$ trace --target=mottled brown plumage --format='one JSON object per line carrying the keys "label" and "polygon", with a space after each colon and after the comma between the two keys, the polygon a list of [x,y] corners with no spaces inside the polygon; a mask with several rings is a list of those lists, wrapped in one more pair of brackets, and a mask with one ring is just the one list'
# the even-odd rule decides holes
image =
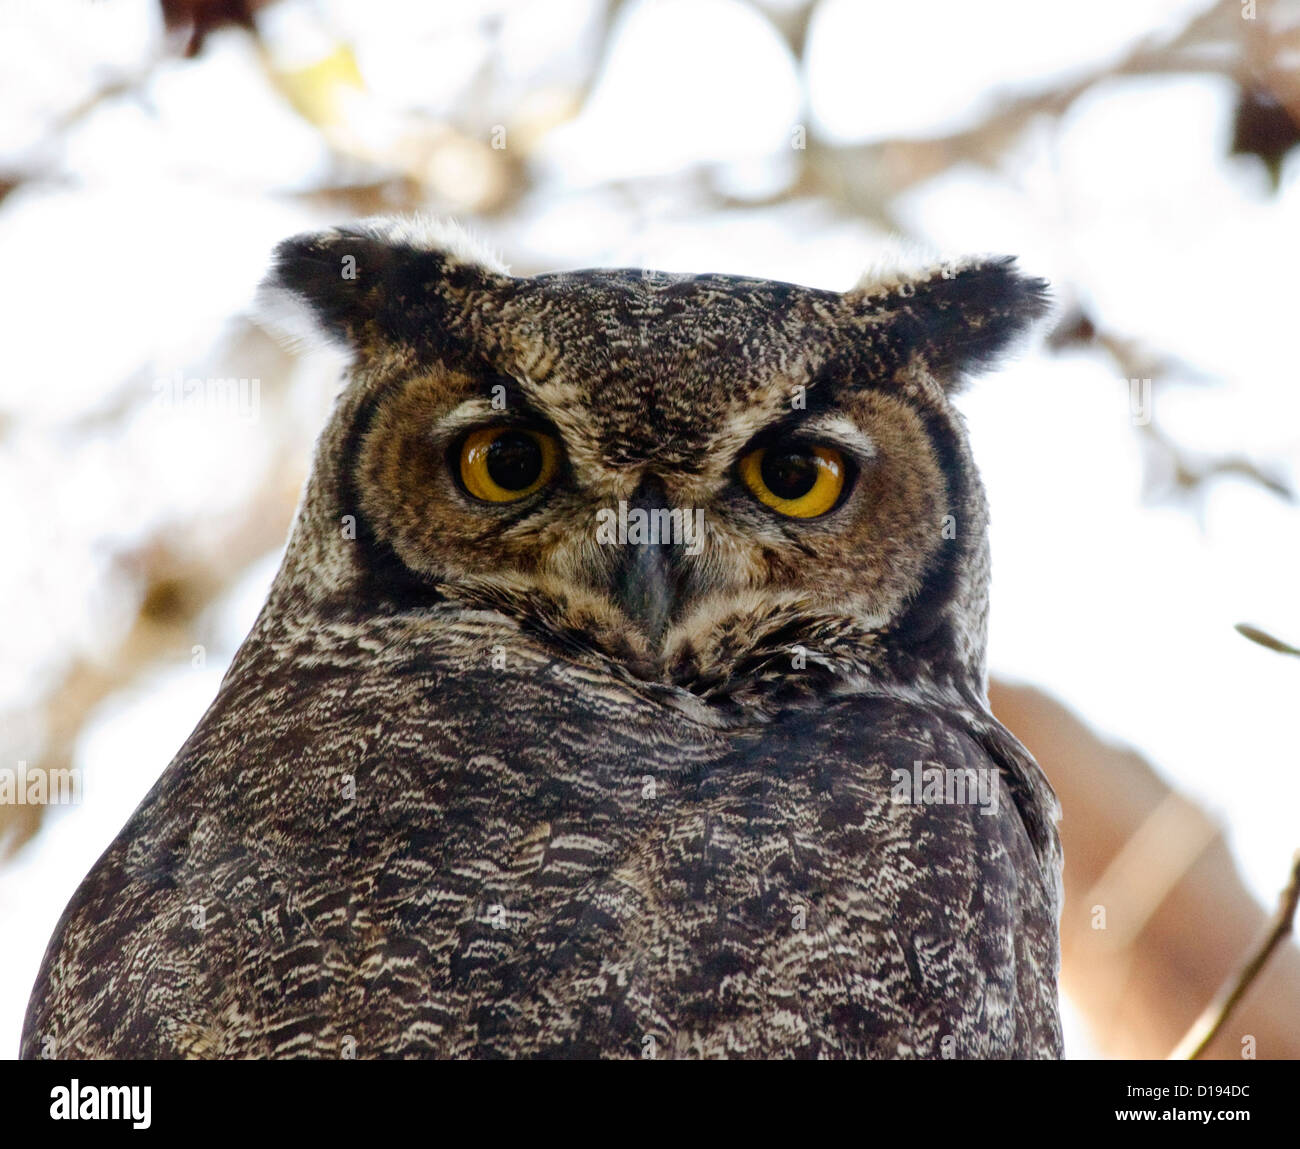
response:
{"label": "mottled brown plumage", "polygon": [[[1043,286],[1003,260],[976,260],[915,276],[877,277],[844,294],[749,279],[605,270],[513,279],[446,228],[384,223],[302,237],[281,245],[270,283],[353,351],[353,368],[323,436],[282,569],[211,710],[67,908],[33,994],[22,1049],[61,1056],[1050,1057],[1061,1054],[1056,994],[1059,863],[1054,797],[1030,756],[990,715],[985,695],[986,511],[952,390],[989,362],[1043,310]],[[475,499],[456,470],[467,432],[496,425],[533,429],[559,443],[559,470],[536,494],[502,504]],[[848,478],[833,510],[805,520],[772,510],[744,484],[737,463],[758,446],[833,447]],[[702,511],[700,545],[608,545],[595,524],[622,501],[625,509]],[[940,768],[993,783],[997,804],[900,792],[901,779]]]}

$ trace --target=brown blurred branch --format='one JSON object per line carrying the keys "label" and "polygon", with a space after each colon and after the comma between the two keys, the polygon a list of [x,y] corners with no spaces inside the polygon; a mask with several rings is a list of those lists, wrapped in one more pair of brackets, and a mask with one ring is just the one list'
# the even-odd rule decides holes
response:
{"label": "brown blurred branch", "polygon": [[1212,1043],[1232,1013],[1254,984],[1276,949],[1292,932],[1300,894],[1300,850],[1293,859],[1289,881],[1282,894],[1272,922],[1263,942],[1235,977],[1226,983],[1170,1056],[1170,1060],[1199,1059]]}
{"label": "brown blurred branch", "polygon": [[1166,497],[1193,494],[1201,490],[1209,480],[1230,475],[1245,479],[1287,502],[1296,501],[1296,494],[1282,476],[1242,455],[1230,454],[1197,456],[1179,444],[1152,419],[1136,428],[1153,454],[1148,460],[1146,484],[1148,497]]}
{"label": "brown blurred branch", "polygon": [[909,187],[964,161],[990,166],[1035,121],[1044,117],[1058,121],[1086,94],[1104,82],[1120,78],[1159,75],[1224,75],[1246,86],[1264,88],[1294,112],[1300,113],[1300,76],[1286,63],[1300,33],[1285,35],[1243,19],[1237,6],[1215,3],[1193,17],[1180,32],[1164,43],[1142,42],[1119,61],[1093,69],[1076,79],[1041,91],[1005,99],[969,128],[934,138],[901,138],[854,146],[833,147],[810,135],[806,157],[819,190],[852,210],[878,219],[881,205]]}
{"label": "brown blurred branch", "polygon": [[[200,544],[185,531],[162,531],[144,541],[140,547],[118,557],[118,566],[131,570],[138,578],[140,604],[135,619],[106,659],[78,658],[70,664],[34,717],[43,735],[37,742],[43,748],[30,766],[50,774],[72,768],[79,736],[105,699],[130,687],[171,658],[188,655],[196,638],[195,625],[202,612],[219,598],[251,563],[283,542],[300,476],[296,474],[282,482],[271,482],[245,511],[216,526],[210,542]],[[46,808],[41,805],[0,804],[0,858],[13,854],[38,831]]]}
{"label": "brown blurred branch", "polygon": [[153,59],[137,72],[109,80],[54,116],[42,141],[33,148],[32,153],[35,158],[8,171],[0,171],[0,202],[12,191],[29,183],[55,180],[58,174],[58,162],[54,157],[58,155],[64,140],[103,106],[120,97],[128,96],[143,102],[145,88],[157,69],[158,59]]}
{"label": "brown blurred branch", "polygon": [[[136,683],[168,659],[190,655],[200,615],[222,596],[254,561],[283,543],[306,467],[301,436],[291,414],[280,417],[275,405],[277,391],[286,383],[291,357],[261,330],[245,323],[225,352],[246,371],[265,379],[263,414],[279,447],[261,481],[253,486],[247,503],[222,516],[160,526],[134,547],[115,556],[114,568],[136,595],[136,614],[107,652],[97,657],[71,656],[36,708],[20,715],[0,713],[0,727],[14,743],[14,758],[30,759],[29,766],[49,772],[71,769],[79,737],[104,700]],[[13,853],[35,834],[46,809],[43,805],[0,804],[0,860]],[[136,403],[118,402],[95,414],[94,425],[126,424],[154,394],[142,386],[135,393]]]}
{"label": "brown blurred branch", "polygon": [[[1193,1023],[1201,1003],[1209,1001],[1263,932],[1269,915],[1245,886],[1219,829],[1195,804],[1177,794],[1142,756],[1104,741],[1061,704],[1035,688],[994,681],[989,692],[996,715],[1030,748],[1056,789],[1064,812],[1060,827],[1065,857],[1065,906],[1061,921],[1063,988],[1087,1019],[1095,1044],[1108,1058],[1163,1059]],[[1235,1016],[1240,1030],[1254,1035],[1261,1057],[1300,1059],[1300,948],[1281,943]],[[1205,1048],[1208,1058],[1240,1058],[1240,1046],[1222,1029]]]}
{"label": "brown blurred branch", "polygon": [[1145,484],[1147,498],[1175,498],[1198,493],[1210,479],[1226,476],[1241,477],[1288,502],[1296,502],[1296,493],[1279,473],[1240,454],[1196,454],[1186,449],[1164,430],[1151,409],[1155,388],[1175,378],[1182,381],[1219,382],[1214,377],[1176,357],[1157,350],[1138,340],[1099,328],[1087,314],[1077,310],[1067,315],[1050,335],[1046,346],[1057,352],[1073,348],[1098,349],[1110,359],[1119,380],[1132,387],[1145,384],[1152,393],[1144,397],[1144,420],[1133,425],[1145,448]]}
{"label": "brown blurred branch", "polygon": [[1300,657],[1300,648],[1291,645],[1258,628],[1246,623],[1237,623],[1235,629],[1247,639],[1276,652]]}

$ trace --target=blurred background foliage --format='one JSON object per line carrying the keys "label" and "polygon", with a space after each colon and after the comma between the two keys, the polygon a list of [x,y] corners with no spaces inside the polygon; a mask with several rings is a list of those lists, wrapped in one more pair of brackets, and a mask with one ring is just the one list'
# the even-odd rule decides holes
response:
{"label": "blurred background foliage", "polygon": [[[751,274],[843,289],[884,252],[1010,252],[1053,282],[1058,313],[1022,357],[963,400],[994,507],[993,705],[1037,754],[1062,795],[1068,864],[1063,929],[1069,1048],[1074,1056],[1163,1056],[1258,936],[1295,842],[1300,783],[1292,721],[1300,664],[1247,642],[1232,626],[1243,620],[1297,643],[1297,258],[1300,254],[1300,4],[1267,0],[1103,0],[1089,5],[772,0],[367,0],[0,0],[0,302],[9,361],[0,378],[0,483],[6,491],[0,765],[78,769],[85,799],[73,808],[0,805],[0,1031],[13,1039],[44,944],[67,898],[196,723],[262,600],[342,364],[333,350],[282,347],[257,324],[250,301],[272,245],[287,234],[364,215],[419,211],[460,217],[522,273],[603,264]],[[1238,1057],[1248,1037],[1263,1057],[1300,1056],[1300,959],[1292,945],[1279,952],[1211,1053]]]}

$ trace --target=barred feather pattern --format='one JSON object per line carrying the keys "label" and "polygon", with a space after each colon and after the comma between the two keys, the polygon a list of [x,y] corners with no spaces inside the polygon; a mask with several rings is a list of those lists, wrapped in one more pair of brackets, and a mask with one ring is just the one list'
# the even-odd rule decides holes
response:
{"label": "barred feather pattern", "polygon": [[[1059,908],[1050,796],[1024,751],[1004,753],[1005,799],[994,816],[974,806],[891,801],[893,771],[928,765],[986,767],[989,716],[961,721],[933,706],[863,693],[752,724],[720,726],[693,697],[672,699],[551,656],[501,616],[441,606],[368,622],[339,619],[307,629],[272,628],[232,670],[215,707],[67,910],[31,1011],[23,1052],[38,1056],[47,1033],[66,1057],[1050,1057],[1060,1055],[1054,935]],[[380,720],[395,689],[408,700],[398,722]],[[493,649],[505,646],[505,668],[493,668]]]}
{"label": "barred feather pattern", "polygon": [[[667,277],[609,270],[515,279],[447,229],[373,224],[289,240],[280,248],[270,287],[301,302],[353,355],[269,599],[198,728],[74,896],[52,939],[29,1004],[22,1055],[82,1058],[1049,1058],[1061,1055],[1057,984],[1060,860],[1054,795],[1033,759],[987,710],[984,655],[989,570],[983,492],[951,394],[1043,312],[1044,287],[999,258],[869,281],[843,294],[728,276]],[[857,451],[859,481],[837,509],[805,524],[781,519],[742,489],[735,461],[756,442],[794,427]],[[650,493],[672,505],[708,508],[700,553],[672,549],[667,626],[646,624],[622,580],[641,568],[591,538],[596,508]],[[496,398],[553,437],[564,460],[552,490],[502,508],[475,503],[450,474],[457,434],[497,414]],[[994,779],[997,802],[929,801],[899,783],[933,769]]]}

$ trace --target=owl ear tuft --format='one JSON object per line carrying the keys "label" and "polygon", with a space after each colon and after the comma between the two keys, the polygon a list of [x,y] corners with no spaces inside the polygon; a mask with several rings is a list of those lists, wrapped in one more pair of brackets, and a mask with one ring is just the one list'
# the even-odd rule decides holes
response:
{"label": "owl ear tuft", "polygon": [[480,287],[508,276],[506,269],[453,222],[397,219],[379,219],[348,227],[298,235],[279,243],[258,295],[257,310],[269,325],[294,340],[320,336],[356,349],[380,340],[418,342],[425,340],[446,293]]}
{"label": "owl ear tuft", "polygon": [[882,330],[901,367],[913,355],[918,355],[947,391],[958,390],[967,377],[988,369],[1051,308],[1047,281],[1020,274],[1013,256],[953,261],[914,276],[900,275],[877,278],[860,284],[846,295],[873,329]]}

